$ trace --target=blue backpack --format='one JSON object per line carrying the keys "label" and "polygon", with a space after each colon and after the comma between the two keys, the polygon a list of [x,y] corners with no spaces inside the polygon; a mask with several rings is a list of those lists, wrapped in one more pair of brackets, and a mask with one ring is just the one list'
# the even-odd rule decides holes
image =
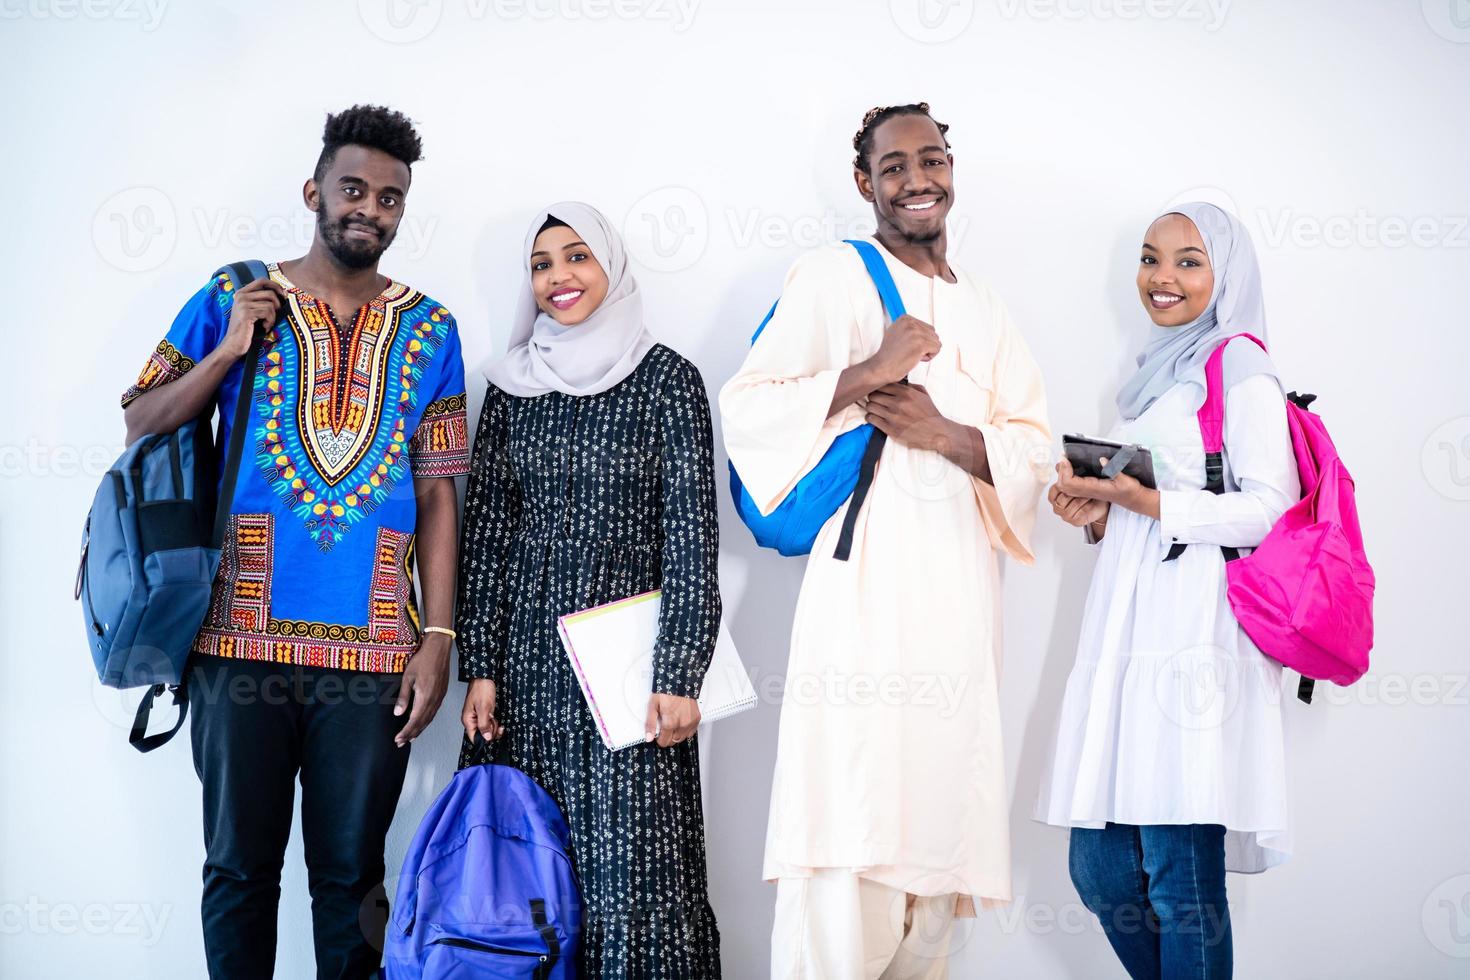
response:
{"label": "blue backpack", "polygon": [[[188,706],[183,674],[193,640],[206,616],[244,442],[240,420],[245,419],[264,332],[258,323],[256,337],[246,358],[234,418],[238,424],[215,498],[220,455],[209,425],[214,409],[212,398],[196,418],[172,432],[145,435],[130,446],[105,474],[85,523],[74,597],[80,600],[95,669],[103,686],[118,688],[148,687],[136,715],[128,741],[141,752],[149,752],[170,740],[183,726]],[[167,690],[171,691],[179,714],[171,730],[144,737],[153,702]],[[268,273],[263,263],[248,260],[222,268],[238,288]]]}
{"label": "blue backpack", "polygon": [[[868,423],[837,437],[817,465],[789,492],[769,515],[763,515],[745,488],[732,462],[729,467],[731,491],[739,517],[751,531],[759,546],[775,549],[784,556],[809,555],[821,529],[850,496],[853,501],[845,516],[833,558],[845,561],[849,558],[856,519],[867,494],[887,436]],[[890,323],[904,315],[905,309],[891,275],[881,255],[868,241],[844,240],[856,249],[877,289]],[[775,312],[779,298],[761,323],[751,340],[753,346]]]}
{"label": "blue backpack", "polygon": [[475,977],[524,980],[571,980],[577,975],[576,956],[583,918],[580,896],[569,853],[569,830],[554,800],[525,773],[503,764],[472,765],[456,773],[425,815],[405,856],[385,943],[384,980],[446,980]]}

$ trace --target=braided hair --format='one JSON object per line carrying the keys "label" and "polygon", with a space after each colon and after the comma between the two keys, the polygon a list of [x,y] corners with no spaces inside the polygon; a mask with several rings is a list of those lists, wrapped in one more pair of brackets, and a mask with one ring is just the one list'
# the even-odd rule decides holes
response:
{"label": "braided hair", "polygon": [[861,127],[853,137],[852,144],[856,152],[853,167],[871,175],[868,158],[872,150],[873,137],[877,129],[882,123],[899,116],[921,115],[930,119],[937,126],[947,150],[950,146],[947,136],[948,124],[942,123],[932,117],[929,104],[925,102],[918,103],[875,107],[867,111],[863,118]]}

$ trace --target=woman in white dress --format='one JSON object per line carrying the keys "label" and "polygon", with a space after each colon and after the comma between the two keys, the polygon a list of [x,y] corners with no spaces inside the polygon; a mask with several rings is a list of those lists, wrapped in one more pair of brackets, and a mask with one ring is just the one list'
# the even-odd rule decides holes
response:
{"label": "woman in white dress", "polygon": [[1146,232],[1136,281],[1140,298],[1153,323],[1136,372],[1117,395],[1120,420],[1109,438],[1151,449],[1157,490],[1122,474],[1112,480],[1078,477],[1064,459],[1048,497],[1056,514],[1101,544],[1086,605],[1076,662],[1066,687],[1053,761],[1038,801],[1037,819],[1071,829],[1070,866],[1073,882],[1132,978],[1229,977],[1233,964],[1225,871],[1258,872],[1286,860],[1290,851],[1281,713],[1282,667],[1262,654],[1240,628],[1226,600],[1225,550],[1256,547],[1300,493],[1281,386],[1269,357],[1249,339],[1229,343],[1224,356],[1225,412],[1222,492],[1207,491],[1204,449],[1195,414],[1205,398],[1204,363],[1224,338],[1243,331],[1265,337],[1259,270],[1248,233],[1234,216],[1210,204],[1187,204],[1157,218]]}

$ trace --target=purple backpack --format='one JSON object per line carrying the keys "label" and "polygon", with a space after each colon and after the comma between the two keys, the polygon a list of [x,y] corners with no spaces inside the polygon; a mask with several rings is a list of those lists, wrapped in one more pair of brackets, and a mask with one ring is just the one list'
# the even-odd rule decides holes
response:
{"label": "purple backpack", "polygon": [[[1302,675],[1298,696],[1309,703],[1314,680],[1327,680],[1343,686],[1355,682],[1367,669],[1373,637],[1372,604],[1376,580],[1365,553],[1355,502],[1355,486],[1320,417],[1307,409],[1316,396],[1288,394],[1287,418],[1301,483],[1302,498],[1281,516],[1260,546],[1243,558],[1232,548],[1223,548],[1227,560],[1228,600],[1241,627],[1262,652]],[[1224,404],[1222,364],[1225,345],[1240,336],[1266,349],[1262,340],[1244,333],[1225,338],[1206,362],[1207,396],[1197,415],[1205,449],[1210,490],[1221,493]]]}
{"label": "purple backpack", "polygon": [[576,960],[582,918],[581,901],[569,853],[569,827],[552,798],[526,774],[506,765],[473,765],[455,774],[425,815],[405,857],[385,944],[385,980],[442,980],[478,978],[501,980],[574,980]]}

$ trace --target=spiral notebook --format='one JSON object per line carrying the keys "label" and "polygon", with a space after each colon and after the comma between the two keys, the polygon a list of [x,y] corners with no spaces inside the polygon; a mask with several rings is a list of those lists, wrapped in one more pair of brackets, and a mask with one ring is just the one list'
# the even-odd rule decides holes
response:
{"label": "spiral notebook", "polygon": [[[652,657],[658,631],[661,591],[655,591],[559,617],[559,633],[573,670],[607,749],[616,750],[645,742],[645,722],[652,681]],[[698,699],[703,724],[755,707],[756,695],[724,622]]]}

